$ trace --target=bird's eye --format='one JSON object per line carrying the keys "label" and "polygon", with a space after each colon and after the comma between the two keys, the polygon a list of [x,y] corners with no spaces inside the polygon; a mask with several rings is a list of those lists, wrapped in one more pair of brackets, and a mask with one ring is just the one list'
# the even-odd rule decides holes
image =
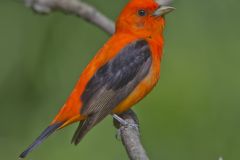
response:
{"label": "bird's eye", "polygon": [[140,10],[138,10],[138,15],[144,17],[142,16],[146,16],[146,11],[142,9]]}

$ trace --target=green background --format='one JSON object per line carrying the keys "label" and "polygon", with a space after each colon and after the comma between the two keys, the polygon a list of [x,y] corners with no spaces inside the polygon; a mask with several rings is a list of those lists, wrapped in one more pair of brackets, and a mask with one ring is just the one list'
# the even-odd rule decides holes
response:
{"label": "green background", "polygon": [[[152,93],[134,108],[139,117],[141,125],[142,140],[152,160],[216,160],[221,156],[226,160],[240,160],[240,51],[240,30],[239,11],[240,1],[236,0],[200,0],[175,1],[173,5],[178,9],[166,17],[167,23],[165,34],[165,53],[162,65],[161,80]],[[6,160],[17,159],[20,152],[28,146],[49,123],[65,101],[71,91],[84,67],[109,37],[101,30],[79,18],[61,13],[54,13],[48,16],[37,15],[23,5],[20,0],[0,0],[0,158]],[[93,129],[77,147],[70,144],[70,140],[76,125],[68,127],[52,136],[36,150],[30,154],[29,158],[33,160],[64,160],[69,159],[96,160],[126,160],[127,156],[121,142],[115,139],[116,131],[112,125],[112,119],[109,117]],[[128,0],[85,0],[100,10],[114,20]]]}

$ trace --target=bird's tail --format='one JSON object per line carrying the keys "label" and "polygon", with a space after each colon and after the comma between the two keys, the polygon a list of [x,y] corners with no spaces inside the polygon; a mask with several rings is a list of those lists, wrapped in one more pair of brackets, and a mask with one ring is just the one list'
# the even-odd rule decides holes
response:
{"label": "bird's tail", "polygon": [[49,136],[53,133],[65,123],[63,122],[59,122],[57,123],[51,124],[51,125],[47,127],[35,141],[23,152],[20,154],[19,158],[24,158],[33,150],[39,145]]}

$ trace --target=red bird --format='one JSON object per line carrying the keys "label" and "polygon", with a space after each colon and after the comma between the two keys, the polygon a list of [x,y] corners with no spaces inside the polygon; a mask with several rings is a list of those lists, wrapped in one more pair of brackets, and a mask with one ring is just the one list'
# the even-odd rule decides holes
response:
{"label": "red bird", "polygon": [[55,131],[68,125],[74,122],[80,121],[80,124],[75,133],[72,140],[73,143],[78,144],[88,131],[91,129],[108,115],[113,114],[115,118],[119,114],[127,110],[146,96],[151,91],[158,81],[160,73],[160,63],[162,58],[163,42],[163,32],[165,24],[164,15],[175,9],[167,5],[163,5],[157,0],[131,0],[122,11],[116,23],[116,31],[100,50],[87,66],[81,75],[79,80],[67,101],[51,123],[41,134],[20,156],[20,158],[24,158],[31,151],[50,135]]}

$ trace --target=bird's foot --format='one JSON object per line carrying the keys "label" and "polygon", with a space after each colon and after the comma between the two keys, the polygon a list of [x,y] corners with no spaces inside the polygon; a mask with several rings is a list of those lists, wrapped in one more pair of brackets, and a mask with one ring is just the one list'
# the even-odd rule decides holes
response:
{"label": "bird's foot", "polygon": [[131,128],[136,130],[139,131],[139,127],[138,124],[134,123],[131,123],[125,120],[119,116],[115,114],[112,115],[114,119],[118,122],[119,122],[120,125],[118,129],[116,134],[116,138],[117,140],[121,140],[122,131],[127,128]]}
{"label": "bird's foot", "polygon": [[113,114],[113,118],[119,122],[122,126],[127,127],[133,128],[138,130],[139,127],[138,124],[133,123],[129,123],[129,122],[123,119],[117,115],[115,114]]}

